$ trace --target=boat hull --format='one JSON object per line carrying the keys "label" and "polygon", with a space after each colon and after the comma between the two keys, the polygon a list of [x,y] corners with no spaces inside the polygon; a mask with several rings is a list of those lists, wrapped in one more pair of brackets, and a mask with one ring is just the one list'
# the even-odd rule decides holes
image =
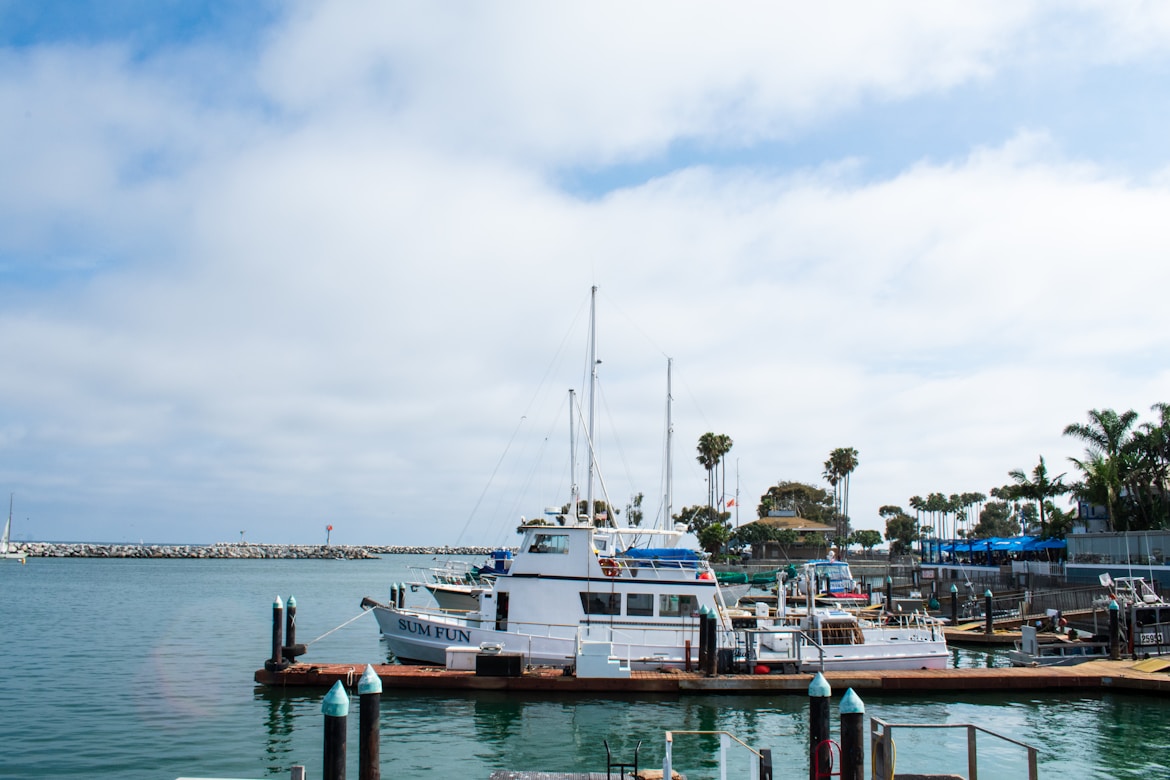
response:
{"label": "boat hull", "polygon": [[[445,665],[449,647],[499,647],[502,652],[521,654],[526,664],[542,666],[564,666],[574,664],[579,640],[612,642],[614,654],[637,670],[687,666],[685,650],[688,640],[694,649],[690,663],[697,664],[698,628],[680,627],[673,630],[626,628],[615,628],[606,624],[545,626],[537,633],[497,630],[491,622],[456,618],[408,608],[402,610],[380,604],[373,608],[380,632],[400,662]],[[661,637],[661,641],[652,641],[651,637]]]}

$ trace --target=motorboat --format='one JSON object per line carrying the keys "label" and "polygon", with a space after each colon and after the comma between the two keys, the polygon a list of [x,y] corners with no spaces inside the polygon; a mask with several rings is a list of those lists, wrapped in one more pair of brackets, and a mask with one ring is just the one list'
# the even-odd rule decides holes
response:
{"label": "motorboat", "polygon": [[825,604],[847,608],[860,608],[868,605],[868,596],[860,590],[847,562],[838,559],[830,552],[828,558],[806,561],[796,579],[795,588],[798,595],[803,596],[812,593],[818,601]]}
{"label": "motorboat", "polygon": [[758,673],[784,672],[789,673],[834,670],[941,669],[947,667],[950,658],[941,621],[920,610],[892,615],[879,608],[861,610],[827,606],[806,592],[804,606],[789,607],[785,589],[781,588],[777,606],[774,611],[765,603],[756,603],[754,616],[735,620],[737,653],[741,666]]}
{"label": "motorboat", "polygon": [[415,566],[408,567],[414,579],[407,583],[413,593],[424,590],[431,595],[439,609],[451,612],[469,612],[478,609],[479,595],[483,590],[491,588],[496,576],[506,573],[511,564],[513,551],[502,549],[493,551],[489,559],[484,565],[478,566],[469,561],[458,559],[446,559],[439,565],[425,567]]}
{"label": "motorboat", "polygon": [[1108,573],[1101,575],[1102,584],[1109,588],[1108,596],[1094,603],[1094,615],[1095,633],[1101,635],[1107,633],[1108,625],[1102,625],[1099,619],[1107,616],[1111,601],[1117,605],[1119,612],[1120,631],[1123,644],[1122,651],[1136,658],[1170,655],[1170,603],[1163,599],[1153,586],[1142,577],[1130,576],[1111,577]]}
{"label": "motorboat", "polygon": [[1027,667],[1042,666],[1067,666],[1080,664],[1092,660],[1100,660],[1109,658],[1108,642],[1071,638],[1067,635],[1057,634],[1042,640],[1037,627],[1024,624],[1021,628],[1021,639],[1008,655],[1013,666]]}

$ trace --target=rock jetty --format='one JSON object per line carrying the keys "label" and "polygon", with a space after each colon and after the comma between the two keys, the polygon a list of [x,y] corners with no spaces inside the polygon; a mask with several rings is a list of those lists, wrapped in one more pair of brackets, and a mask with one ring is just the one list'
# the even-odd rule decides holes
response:
{"label": "rock jetty", "polygon": [[375,559],[383,555],[411,554],[426,555],[488,555],[493,548],[483,547],[453,547],[310,545],[295,545],[235,543],[218,543],[210,545],[169,545],[19,542],[14,545],[14,551],[27,557],[112,558],[239,559],[344,559],[348,560]]}

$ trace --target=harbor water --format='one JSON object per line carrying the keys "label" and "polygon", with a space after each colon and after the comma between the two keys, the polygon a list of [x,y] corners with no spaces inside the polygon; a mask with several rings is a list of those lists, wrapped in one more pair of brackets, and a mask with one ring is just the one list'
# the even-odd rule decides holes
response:
{"label": "harbor water", "polygon": [[[383,663],[389,658],[372,616],[358,607],[363,595],[386,599],[390,583],[408,580],[407,566],[430,558],[391,556],[376,561],[268,560],[30,559],[26,565],[0,560],[0,624],[4,630],[5,681],[0,686],[0,777],[162,780],[179,777],[286,778],[292,765],[306,765],[310,778],[321,778],[323,691],[273,690],[255,686],[251,677],[271,652],[272,601],[297,598],[297,641],[311,645],[303,661]],[[807,777],[807,699],[802,696],[521,696],[486,693],[462,695],[387,692],[382,698],[382,775],[397,778],[486,778],[493,770],[605,771],[605,738],[618,758],[628,762],[640,740],[640,765],[661,767],[664,731],[728,731],[754,747],[772,749],[778,778]],[[865,697],[866,715],[897,723],[973,723],[1039,747],[1041,778],[1142,778],[1170,776],[1170,703],[1156,696],[1090,692],[1056,694],[992,693]],[[965,772],[965,731],[897,733],[897,771]],[[674,767],[694,780],[718,777],[717,737],[679,734],[673,748]],[[980,776],[1027,777],[1023,750],[979,737]],[[1006,665],[1002,653],[954,651],[955,665]],[[357,701],[349,718],[350,772],[357,776]],[[728,756],[729,776],[747,777],[748,754],[734,750]]]}

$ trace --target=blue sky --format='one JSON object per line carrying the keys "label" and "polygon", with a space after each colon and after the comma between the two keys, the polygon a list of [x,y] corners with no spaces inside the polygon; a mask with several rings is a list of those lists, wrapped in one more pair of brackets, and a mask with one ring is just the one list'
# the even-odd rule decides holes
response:
{"label": "blue sky", "polygon": [[707,495],[693,445],[709,429],[734,438],[729,462],[746,520],[766,487],[787,478],[817,483],[828,452],[843,445],[860,450],[850,503],[855,527],[879,528],[877,509],[921,493],[987,491],[1043,456],[1057,474],[1080,449],[1059,432],[1093,408],[1148,409],[1165,398],[1170,317],[1152,296],[1167,285],[1165,215],[1170,204],[1167,80],[1170,13],[1157,4],[919,3],[819,8],[796,4],[473,3],[437,6],[356,0],[331,3],[0,2],[0,412],[0,487],[15,494],[18,538],[203,542],[230,539],[315,543],[328,523],[340,543],[509,543],[518,518],[566,500],[568,447],[564,390],[580,381],[587,291],[598,284],[603,395],[599,452],[612,501],[663,493],[665,357],[675,360],[674,509]]}

